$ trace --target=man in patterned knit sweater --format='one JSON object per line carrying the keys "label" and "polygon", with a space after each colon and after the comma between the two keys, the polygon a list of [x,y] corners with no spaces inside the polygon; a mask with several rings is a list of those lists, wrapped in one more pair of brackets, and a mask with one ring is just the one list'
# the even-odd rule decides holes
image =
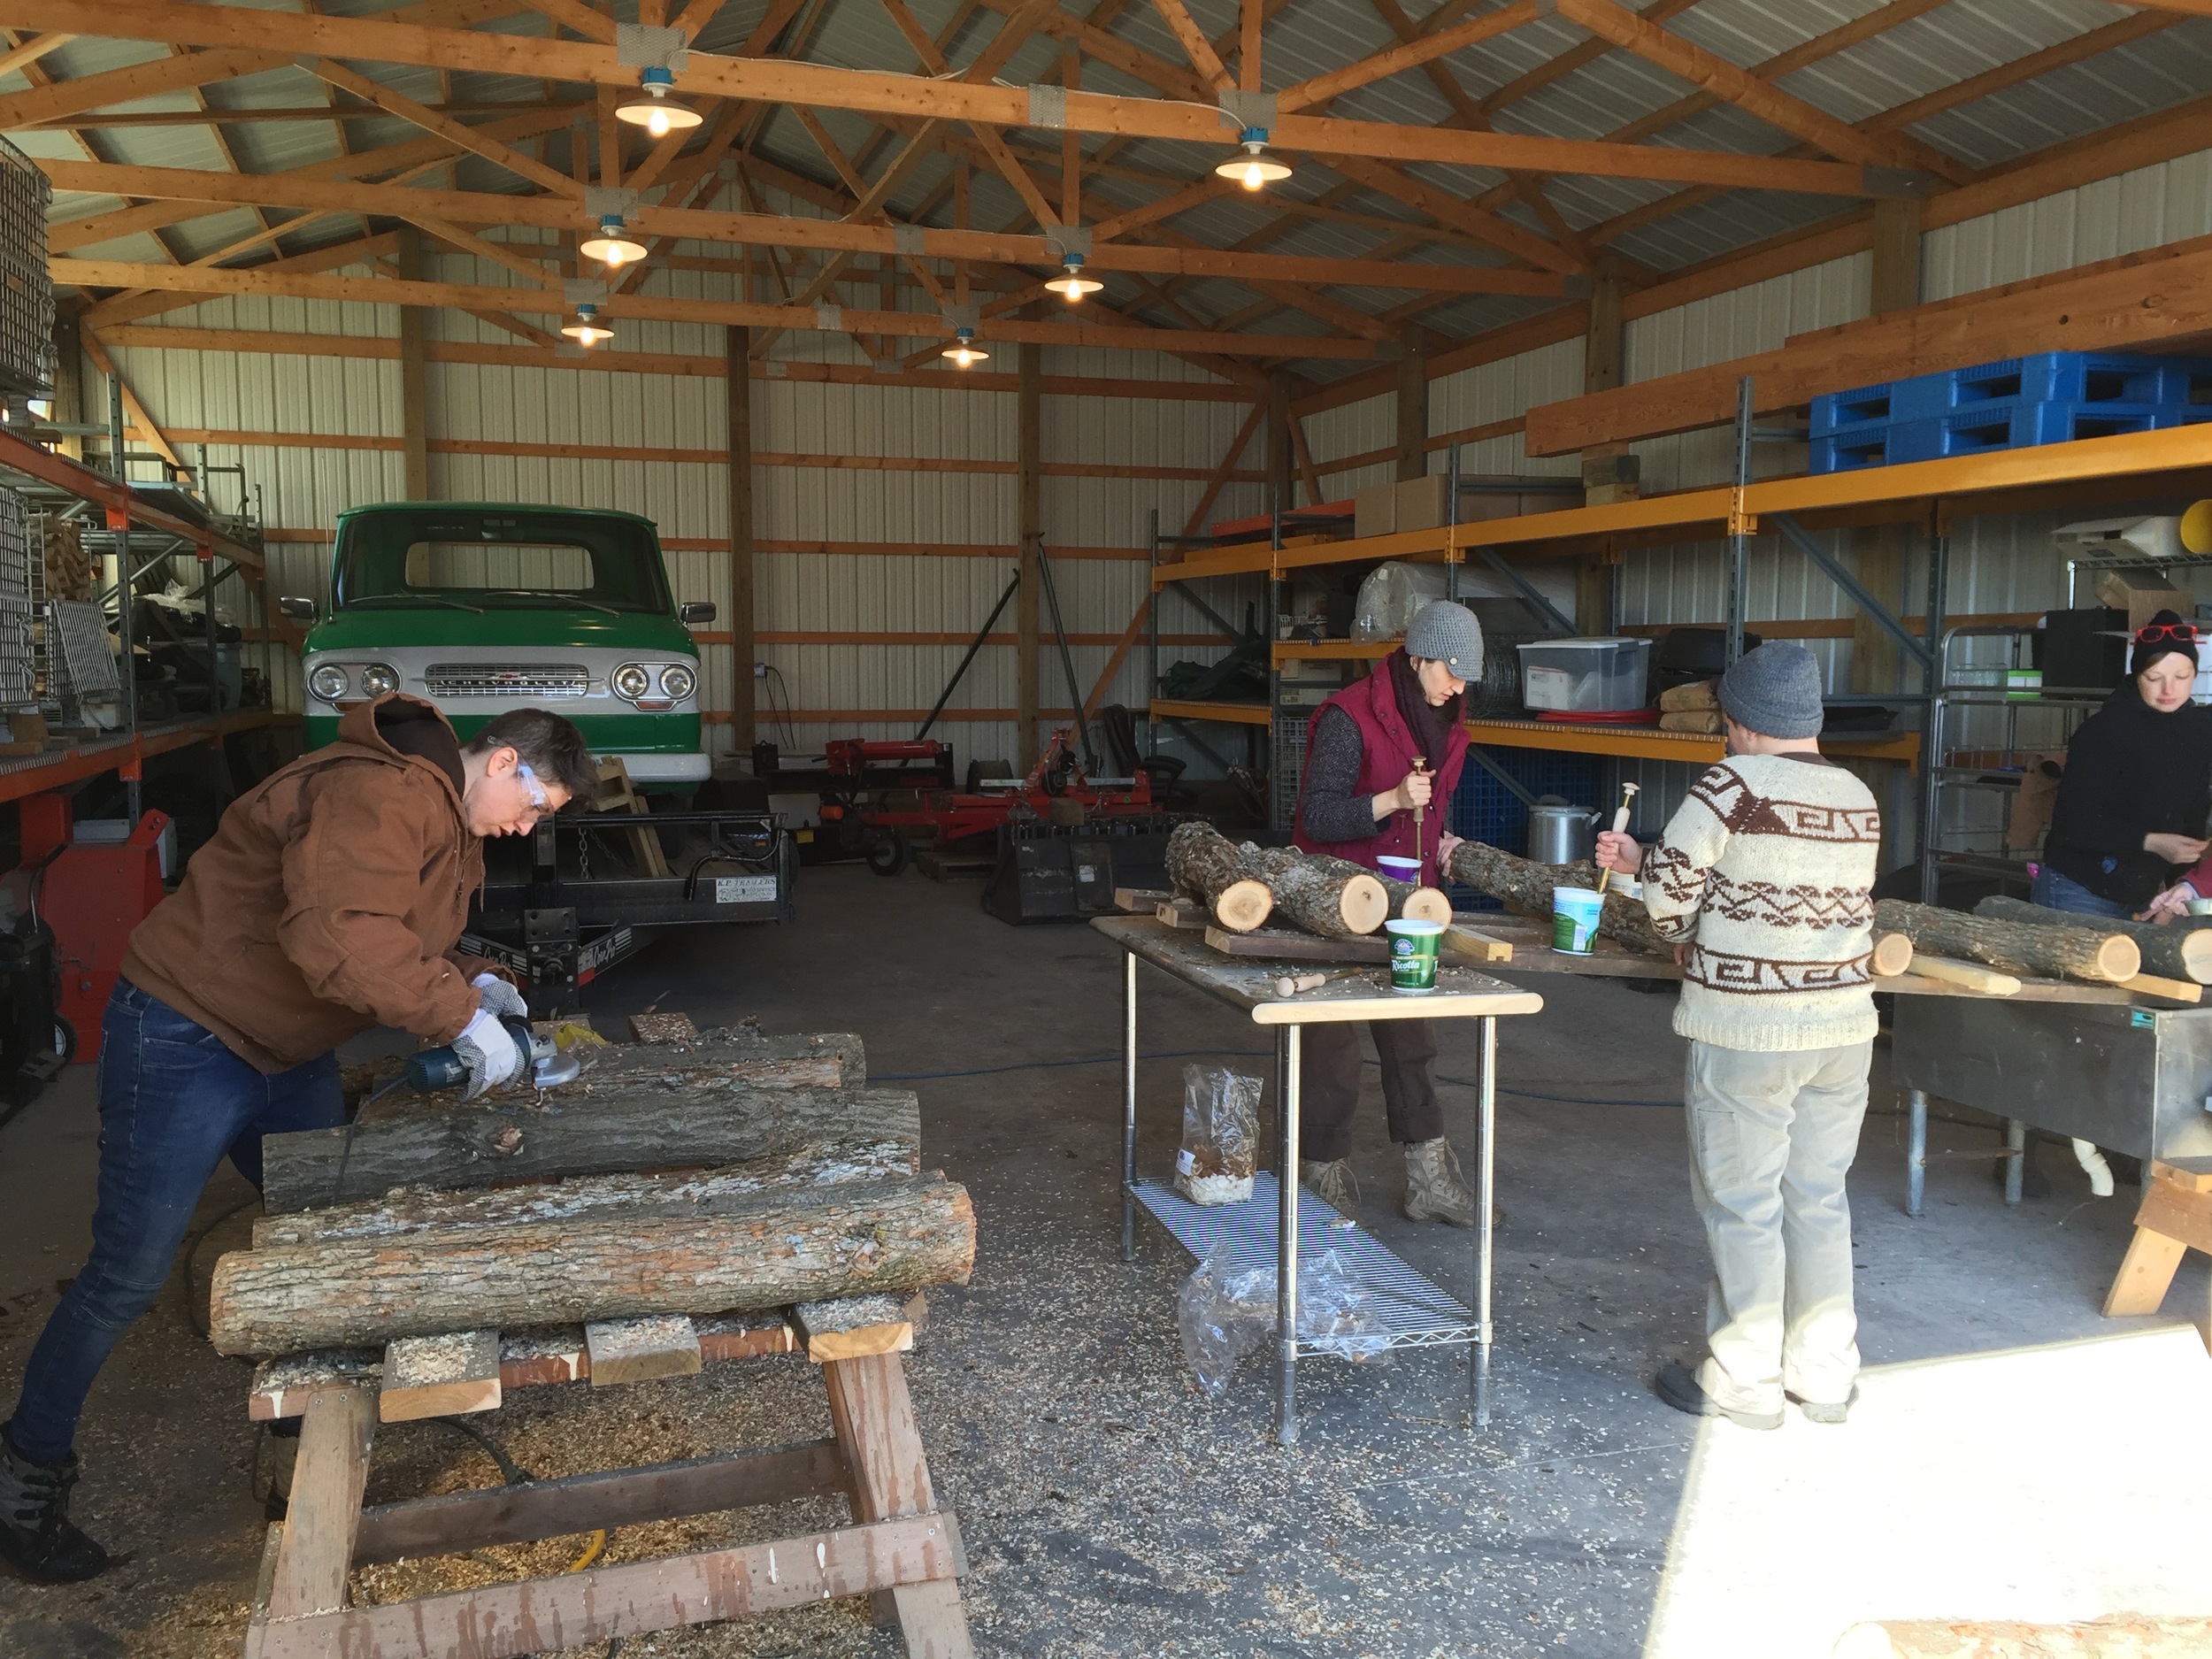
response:
{"label": "man in patterned knit sweater", "polygon": [[1858,1145],[1876,1028],[1868,967],[1880,822],[1866,786],[1818,753],[1823,713],[1821,672],[1804,645],[1778,640],[1744,656],[1719,684],[1730,756],[1700,777],[1647,856],[1628,835],[1601,834],[1598,860],[1624,874],[1642,869],[1646,907],[1686,971],[1674,1029],[1689,1041],[1685,1090],[1693,1191],[1716,1262],[1708,1309],[1709,1355],[1696,1370],[1669,1361],[1654,1379],[1659,1396],[1677,1409],[1765,1430],[1781,1425],[1786,1396],[1817,1424],[1846,1421],[1859,1365],[1846,1177]]}

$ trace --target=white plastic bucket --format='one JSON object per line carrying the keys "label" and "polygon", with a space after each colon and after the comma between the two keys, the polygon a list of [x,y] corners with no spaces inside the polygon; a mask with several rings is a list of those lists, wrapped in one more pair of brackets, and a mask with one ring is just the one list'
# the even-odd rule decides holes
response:
{"label": "white plastic bucket", "polygon": [[1401,918],[1387,921],[1385,925],[1388,933],[1394,991],[1410,994],[1424,994],[1435,989],[1439,951],[1444,926],[1439,922]]}
{"label": "white plastic bucket", "polygon": [[1561,886],[1554,888],[1554,924],[1553,949],[1560,954],[1592,955],[1602,910],[1602,897],[1595,889]]}
{"label": "white plastic bucket", "polygon": [[1378,856],[1376,863],[1382,874],[1394,879],[1416,885],[1419,884],[1422,873],[1421,860],[1391,856]]}

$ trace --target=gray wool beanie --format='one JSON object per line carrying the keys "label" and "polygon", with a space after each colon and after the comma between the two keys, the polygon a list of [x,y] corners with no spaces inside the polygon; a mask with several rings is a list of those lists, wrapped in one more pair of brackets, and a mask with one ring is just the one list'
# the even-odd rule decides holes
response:
{"label": "gray wool beanie", "polygon": [[1427,604],[1415,615],[1405,634],[1404,648],[1409,657],[1443,661],[1455,677],[1473,682],[1482,677],[1484,644],[1480,624],[1470,608],[1452,600],[1436,600]]}
{"label": "gray wool beanie", "polygon": [[1793,640],[1773,640],[1744,655],[1726,671],[1718,686],[1718,701],[1728,716],[1750,731],[1778,739],[1816,738],[1824,725],[1822,676],[1816,661],[1808,647]]}

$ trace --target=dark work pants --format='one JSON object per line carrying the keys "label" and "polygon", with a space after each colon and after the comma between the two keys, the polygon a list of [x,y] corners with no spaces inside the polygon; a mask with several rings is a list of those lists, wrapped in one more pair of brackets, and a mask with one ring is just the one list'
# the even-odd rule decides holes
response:
{"label": "dark work pants", "polygon": [[[1301,1159],[1325,1163],[1348,1156],[1351,1143],[1351,1126],[1362,1080],[1363,1060],[1357,1025],[1350,1023],[1307,1024],[1302,1030]],[[1425,1020],[1373,1021],[1366,1025],[1377,1049],[1390,1135],[1394,1142],[1411,1143],[1440,1138],[1445,1132],[1432,1071],[1438,1047],[1432,1023]]]}
{"label": "dark work pants", "polygon": [[99,1064],[100,1162],[92,1250],[31,1350],[15,1412],[0,1429],[20,1454],[36,1463],[59,1463],[69,1455],[82,1404],[113,1345],[158,1295],[172,1270],[203,1190],[226,1155],[250,1181],[261,1185],[263,1135],[338,1125],[345,1118],[336,1056],[328,1055],[279,1074],[262,1075],[230,1052],[216,1035],[128,982],[119,979],[105,1010]]}

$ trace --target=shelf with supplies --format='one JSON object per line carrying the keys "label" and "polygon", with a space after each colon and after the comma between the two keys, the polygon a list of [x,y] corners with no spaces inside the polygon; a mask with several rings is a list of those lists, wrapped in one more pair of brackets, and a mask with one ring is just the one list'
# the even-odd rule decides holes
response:
{"label": "shelf with supplies", "polygon": [[1271,723],[1270,706],[1263,703],[1154,698],[1148,707],[1155,719],[1217,721],[1226,723],[1264,726]]}
{"label": "shelf with supplies", "polygon": [[147,725],[134,733],[119,733],[69,740],[53,739],[43,755],[0,758],[0,802],[12,802],[115,771],[134,780],[147,759],[196,745],[218,746],[231,733],[272,726],[298,726],[303,718],[297,713],[261,710]]}
{"label": "shelf with supplies", "polygon": [[[1666,732],[1653,727],[1479,718],[1464,723],[1471,741],[1486,746],[1546,749],[1620,758],[1652,759],[1707,765],[1724,757],[1726,740],[1718,734]],[[1921,740],[1916,731],[1866,737],[1822,738],[1822,752],[1838,757],[1917,762]]]}

